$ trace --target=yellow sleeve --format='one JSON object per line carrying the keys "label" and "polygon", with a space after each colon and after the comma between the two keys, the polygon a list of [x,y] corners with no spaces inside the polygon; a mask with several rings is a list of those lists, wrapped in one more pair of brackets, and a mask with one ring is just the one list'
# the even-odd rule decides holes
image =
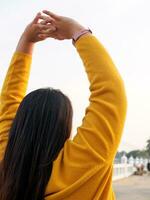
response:
{"label": "yellow sleeve", "polygon": [[57,197],[61,197],[61,191],[65,193],[69,200],[69,193],[75,195],[75,199],[79,199],[80,196],[92,194],[94,186],[100,188],[100,193],[106,193],[108,196],[108,189],[111,194],[112,167],[114,158],[120,141],[125,120],[127,103],[125,91],[123,82],[116,68],[107,52],[98,40],[92,35],[87,35],[80,38],[75,44],[77,50],[83,62],[90,84],[90,90],[89,105],[86,110],[81,126],[77,128],[77,133],[73,139],[74,140],[69,139],[65,142],[64,147],[60,152],[57,158],[53,163],[53,168],[51,180],[47,186],[46,195],[54,193],[54,198],[56,192],[60,191],[60,196]]}
{"label": "yellow sleeve", "polygon": [[[96,157],[98,161],[107,162],[112,162],[115,156],[121,137],[124,125],[126,113],[127,104],[126,95],[124,87],[123,81],[114,64],[112,60],[105,49],[95,36],[89,35],[78,40],[75,45],[78,52],[83,62],[90,84],[90,89],[89,87],[91,93],[89,99],[90,103],[85,112],[85,116],[83,119],[82,124],[77,130],[77,134],[72,141],[76,143],[81,147],[85,146],[84,147],[90,151]],[[88,158],[89,153],[87,154],[83,154],[84,156]]]}
{"label": "yellow sleeve", "polygon": [[3,85],[0,97],[0,161],[3,157],[5,149],[8,139],[8,135],[12,122],[14,118],[19,105],[24,97],[26,92],[29,75],[30,71],[31,61],[32,60],[30,55],[20,52],[16,52],[13,56],[4,82]]}

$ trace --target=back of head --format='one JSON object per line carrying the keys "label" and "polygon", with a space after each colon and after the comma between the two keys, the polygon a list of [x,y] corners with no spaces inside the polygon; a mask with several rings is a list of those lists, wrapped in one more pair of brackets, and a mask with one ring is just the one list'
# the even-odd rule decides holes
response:
{"label": "back of head", "polygon": [[0,177],[0,199],[3,200],[28,200],[44,200],[44,195],[45,189],[51,175],[53,162],[62,148],[65,142],[70,136],[72,125],[72,108],[71,103],[67,96],[63,94],[60,90],[55,90],[51,88],[44,89],[39,89],[32,92],[26,96],[23,100],[20,105],[13,123],[9,134],[9,138],[5,153],[4,158],[1,164]]}

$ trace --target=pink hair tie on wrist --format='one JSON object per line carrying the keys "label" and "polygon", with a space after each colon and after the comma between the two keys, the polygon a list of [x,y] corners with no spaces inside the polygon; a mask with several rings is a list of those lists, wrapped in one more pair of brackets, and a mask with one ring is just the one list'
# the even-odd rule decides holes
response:
{"label": "pink hair tie on wrist", "polygon": [[87,33],[92,33],[92,31],[88,28],[89,29],[84,29],[80,31],[75,33],[72,38],[72,40],[73,46],[77,40],[83,35]]}

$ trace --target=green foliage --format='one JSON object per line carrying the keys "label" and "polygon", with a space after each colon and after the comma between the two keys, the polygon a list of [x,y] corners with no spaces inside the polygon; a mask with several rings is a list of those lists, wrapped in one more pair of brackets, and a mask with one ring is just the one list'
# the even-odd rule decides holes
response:
{"label": "green foliage", "polygon": [[137,157],[148,158],[148,154],[146,150],[132,150],[134,151],[131,151],[128,153],[127,154],[128,159],[131,155],[132,156],[135,158]]}
{"label": "green foliage", "polygon": [[120,158],[124,155],[127,155],[127,152],[125,151],[119,151],[121,152],[117,152],[116,157],[118,159],[122,159]]}
{"label": "green foliage", "polygon": [[146,148],[142,150],[138,149],[137,150],[133,150],[127,153],[126,151],[117,152],[116,156],[116,160],[121,160],[121,158],[124,154],[125,155],[129,158],[132,156],[134,158],[138,157],[141,158],[139,157],[150,159],[150,139],[148,139],[146,143],[147,143],[146,146]]}
{"label": "green foliage", "polygon": [[147,142],[146,149],[147,153],[149,156],[150,158],[150,139],[148,139]]}
{"label": "green foliage", "polygon": [[145,158],[149,158],[149,156],[147,150],[135,150],[128,152],[128,153],[124,151],[118,152],[117,151],[116,158],[116,159],[121,160],[121,158],[124,154],[128,157],[126,158],[130,158],[132,156],[134,158],[138,157],[141,158],[139,157]]}

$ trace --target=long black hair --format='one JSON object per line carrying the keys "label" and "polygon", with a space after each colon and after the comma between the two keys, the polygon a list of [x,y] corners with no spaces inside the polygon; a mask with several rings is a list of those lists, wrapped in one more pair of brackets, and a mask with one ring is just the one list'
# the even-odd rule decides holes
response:
{"label": "long black hair", "polygon": [[52,170],[53,162],[64,145],[65,141],[70,137],[72,126],[72,118],[73,112],[71,103],[68,97],[61,92],[60,90],[56,90],[51,88],[45,88],[36,90],[30,93],[24,98],[19,107],[11,128],[10,130],[8,143],[6,149],[4,157],[0,165],[0,200],[43,200],[46,187],[51,175]]}

